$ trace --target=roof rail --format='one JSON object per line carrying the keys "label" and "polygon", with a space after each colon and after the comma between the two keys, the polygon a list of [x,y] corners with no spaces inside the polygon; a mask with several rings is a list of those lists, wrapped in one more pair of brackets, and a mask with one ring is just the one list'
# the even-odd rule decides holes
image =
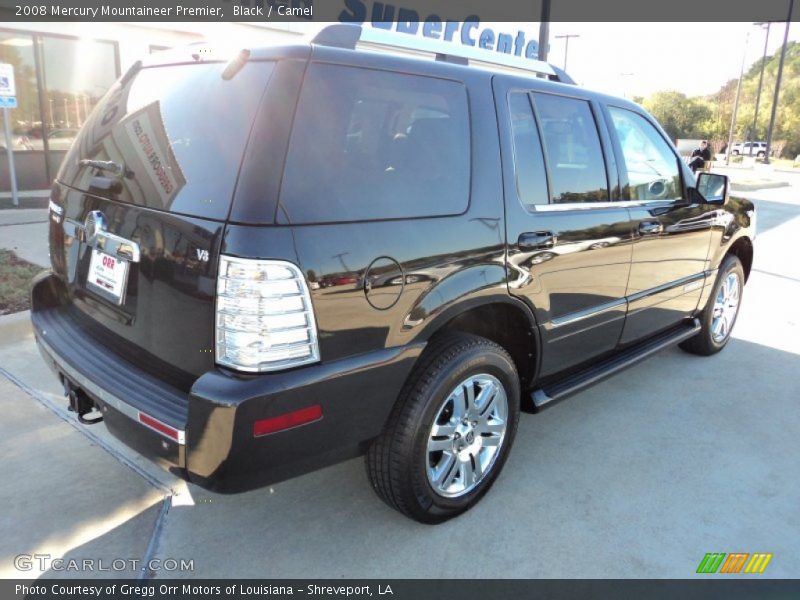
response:
{"label": "roof rail", "polygon": [[338,23],[329,25],[320,30],[312,40],[312,44],[349,49],[355,49],[358,43],[379,46],[388,46],[399,49],[434,54],[437,60],[467,65],[471,61],[517,69],[544,75],[551,80],[569,84],[576,84],[562,69],[543,61],[535,60],[501,52],[493,52],[468,46],[458,46],[440,40],[402,33],[392,32],[377,28],[347,23]]}

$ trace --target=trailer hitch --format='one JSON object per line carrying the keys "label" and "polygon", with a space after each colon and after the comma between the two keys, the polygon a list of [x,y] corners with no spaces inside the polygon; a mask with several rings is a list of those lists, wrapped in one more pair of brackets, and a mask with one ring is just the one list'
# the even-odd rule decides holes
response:
{"label": "trailer hitch", "polygon": [[69,402],[68,410],[76,413],[78,419],[82,424],[89,425],[96,424],[103,421],[103,415],[89,418],[85,418],[86,415],[94,411],[95,407],[93,402],[82,390],[65,383],[66,392]]}

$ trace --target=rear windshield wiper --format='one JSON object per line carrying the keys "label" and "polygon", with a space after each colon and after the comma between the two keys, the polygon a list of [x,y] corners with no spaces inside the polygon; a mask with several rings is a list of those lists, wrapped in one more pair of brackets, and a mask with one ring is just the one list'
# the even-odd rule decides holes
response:
{"label": "rear windshield wiper", "polygon": [[105,161],[89,159],[83,159],[79,161],[79,166],[91,167],[101,171],[106,171],[111,173],[118,177],[130,177],[134,174],[126,169],[124,165],[111,161]]}

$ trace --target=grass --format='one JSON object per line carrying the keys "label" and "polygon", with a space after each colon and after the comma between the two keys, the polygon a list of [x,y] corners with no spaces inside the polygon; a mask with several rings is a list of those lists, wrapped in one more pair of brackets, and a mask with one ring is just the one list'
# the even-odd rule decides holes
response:
{"label": "grass", "polygon": [[800,169],[800,162],[796,162],[792,160],[788,159],[778,158],[771,158],[770,162],[774,167],[784,169]]}
{"label": "grass", "polygon": [[13,251],[0,249],[0,315],[8,314],[30,309],[29,292],[31,279],[37,274],[42,271],[42,267],[33,264],[19,258]]}

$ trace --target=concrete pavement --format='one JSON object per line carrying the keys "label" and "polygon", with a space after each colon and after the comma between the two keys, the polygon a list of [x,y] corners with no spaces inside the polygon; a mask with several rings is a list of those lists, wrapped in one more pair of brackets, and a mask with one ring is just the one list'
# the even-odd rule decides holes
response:
{"label": "concrete pavement", "polygon": [[[0,402],[3,412],[0,441],[0,488],[3,497],[2,526],[3,534],[0,538],[0,578],[34,578],[42,576],[62,576],[60,572],[50,570],[50,563],[41,557],[46,554],[53,558],[95,558],[108,557],[141,559],[147,550],[164,493],[95,445],[84,434],[37,402],[11,381],[0,376]],[[140,574],[126,561],[120,570],[98,571],[91,576],[109,577],[118,576],[136,577]],[[32,554],[41,556],[31,561]]]}
{"label": "concrete pavement", "polygon": [[11,249],[20,257],[35,264],[45,267],[50,265],[48,243],[48,209],[7,209],[0,211],[0,248]]}
{"label": "concrete pavement", "polygon": [[[18,332],[9,340],[0,321],[0,368],[37,397],[20,396],[20,387],[5,383],[0,395],[8,405],[0,424],[2,444],[18,429],[26,433],[2,448],[13,459],[3,466],[2,495],[15,508],[3,512],[3,530],[9,541],[0,545],[0,576],[10,576],[8,557],[45,546],[73,557],[100,555],[108,560],[133,555],[194,559],[195,570],[169,575],[189,577],[455,577],[466,568],[471,577],[692,577],[705,552],[773,552],[765,577],[800,577],[800,478],[800,411],[796,410],[800,391],[800,323],[795,312],[800,290],[800,267],[791,251],[800,232],[800,208],[795,187],[749,193],[760,210],[754,267],[731,344],[720,355],[701,359],[672,348],[632,369],[537,415],[523,415],[513,453],[495,487],[473,511],[435,528],[413,523],[386,507],[372,494],[360,458],[246,495],[220,496],[190,486],[188,493],[170,476],[137,457],[98,426],[76,431],[37,403],[59,402],[57,383],[38,358],[28,331]],[[67,504],[81,496],[98,503],[95,521]],[[178,499],[165,515],[156,508],[164,489],[174,490]],[[80,439],[82,431],[93,434],[95,447]],[[23,477],[24,503],[13,479]],[[87,526],[94,527],[92,536],[80,535]]]}

